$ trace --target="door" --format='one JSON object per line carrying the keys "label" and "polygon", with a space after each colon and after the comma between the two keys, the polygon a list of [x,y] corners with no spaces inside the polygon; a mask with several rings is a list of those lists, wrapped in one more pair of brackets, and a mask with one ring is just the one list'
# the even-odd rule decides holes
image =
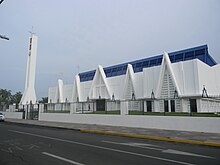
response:
{"label": "door", "polygon": [[151,101],[147,101],[147,112],[152,112],[152,102]]}
{"label": "door", "polygon": [[170,100],[171,106],[171,112],[175,112],[175,100]]}
{"label": "door", "polygon": [[96,111],[105,111],[105,106],[106,108],[105,103],[105,99],[98,99],[100,100],[96,100]]}
{"label": "door", "polygon": [[169,107],[168,100],[164,100],[164,112],[169,112]]}
{"label": "door", "polygon": [[197,112],[197,106],[196,99],[190,99],[190,108],[191,112]]}

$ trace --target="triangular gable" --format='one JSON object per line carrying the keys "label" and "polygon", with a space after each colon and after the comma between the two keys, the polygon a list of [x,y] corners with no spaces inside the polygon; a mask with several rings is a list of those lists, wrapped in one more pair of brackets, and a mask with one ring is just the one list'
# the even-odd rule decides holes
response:
{"label": "triangular gable", "polygon": [[132,99],[132,95],[133,93],[135,97],[136,95],[134,83],[134,73],[133,68],[131,64],[128,64],[125,78],[125,83],[123,84],[125,84],[123,93],[123,97],[121,98],[126,99]]}
{"label": "triangular gable", "polygon": [[58,102],[59,101],[60,102],[64,102],[63,95],[63,80],[59,79],[58,82],[57,88],[55,96],[55,100],[53,101]]}
{"label": "triangular gable", "polygon": [[[168,85],[172,87],[172,85],[175,89],[172,90],[176,90],[176,91],[179,97],[180,93],[179,86],[178,86],[174,73],[172,69],[171,62],[167,53],[165,51],[163,57],[163,58],[161,66],[160,75],[158,83],[157,92],[156,96],[157,98],[161,96],[162,92],[163,89],[164,91],[167,85],[168,87]],[[169,84],[165,84],[168,82],[169,82]],[[169,97],[173,97],[175,96],[171,96]]]}
{"label": "triangular gable", "polygon": [[74,102],[79,101],[81,100],[80,89],[80,80],[79,75],[76,75],[74,82],[73,91],[72,101]]}
{"label": "triangular gable", "polygon": [[110,99],[111,97],[111,95],[109,87],[107,82],[105,73],[104,72],[103,67],[99,65],[97,69],[96,70],[94,78],[92,82],[91,89],[90,87],[89,97],[95,99],[100,98],[98,97]]}

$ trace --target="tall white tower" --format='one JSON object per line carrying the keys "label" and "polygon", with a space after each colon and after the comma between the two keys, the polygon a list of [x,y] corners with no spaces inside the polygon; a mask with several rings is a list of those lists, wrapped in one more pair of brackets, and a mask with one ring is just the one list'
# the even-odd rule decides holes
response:
{"label": "tall white tower", "polygon": [[31,33],[31,37],[29,37],[28,54],[27,66],[26,73],[26,78],[25,89],[21,99],[20,104],[24,105],[25,104],[30,104],[31,101],[34,105],[36,102],[35,84],[35,74],[36,64],[37,46],[37,36],[33,33]]}

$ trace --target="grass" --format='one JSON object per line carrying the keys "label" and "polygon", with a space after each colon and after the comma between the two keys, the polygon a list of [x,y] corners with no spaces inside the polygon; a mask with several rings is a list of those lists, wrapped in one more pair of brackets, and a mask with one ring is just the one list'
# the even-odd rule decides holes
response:
{"label": "grass", "polygon": [[129,115],[151,115],[162,116],[165,114],[158,112],[149,112],[135,111],[129,111]]}
{"label": "grass", "polygon": [[[129,111],[129,115],[144,115],[161,116],[187,116],[204,117],[220,117],[220,113],[194,113],[178,112],[150,112],[134,111]],[[85,114],[105,114],[116,115],[120,115],[120,110],[117,110],[113,111],[101,111],[87,112],[89,111],[82,113]],[[66,110],[47,110],[43,112],[47,113],[70,113],[70,111]]]}
{"label": "grass", "polygon": [[129,115],[148,115],[163,116],[189,116],[204,117],[220,117],[220,113],[194,113],[178,112],[150,112],[134,111],[129,111]]}
{"label": "grass", "polygon": [[118,110],[114,111],[97,111],[85,113],[83,114],[109,114],[116,115],[120,115],[120,111]]}
{"label": "grass", "polygon": [[220,113],[192,113],[192,116],[205,117],[220,117]]}

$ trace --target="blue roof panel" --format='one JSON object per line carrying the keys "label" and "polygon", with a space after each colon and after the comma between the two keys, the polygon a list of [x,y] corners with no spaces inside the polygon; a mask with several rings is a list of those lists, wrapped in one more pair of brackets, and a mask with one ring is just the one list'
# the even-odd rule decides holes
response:
{"label": "blue roof panel", "polygon": [[[162,61],[163,55],[156,55],[158,56],[149,57],[147,58],[134,61],[120,64],[103,68],[106,75],[106,77],[112,77],[126,74],[127,66],[129,64],[131,64],[133,68],[135,73],[144,71],[143,70],[143,68],[157,66],[161,65]],[[171,62],[173,63],[181,61],[185,61],[194,59],[198,59],[210,66],[216,65],[217,64],[213,58],[209,55],[208,51],[208,47],[207,45],[203,45],[201,46],[195,47],[187,49],[169,53],[169,57]],[[93,78],[95,74],[95,70],[81,73],[79,73],[80,80],[81,82],[94,80],[93,79]]]}

